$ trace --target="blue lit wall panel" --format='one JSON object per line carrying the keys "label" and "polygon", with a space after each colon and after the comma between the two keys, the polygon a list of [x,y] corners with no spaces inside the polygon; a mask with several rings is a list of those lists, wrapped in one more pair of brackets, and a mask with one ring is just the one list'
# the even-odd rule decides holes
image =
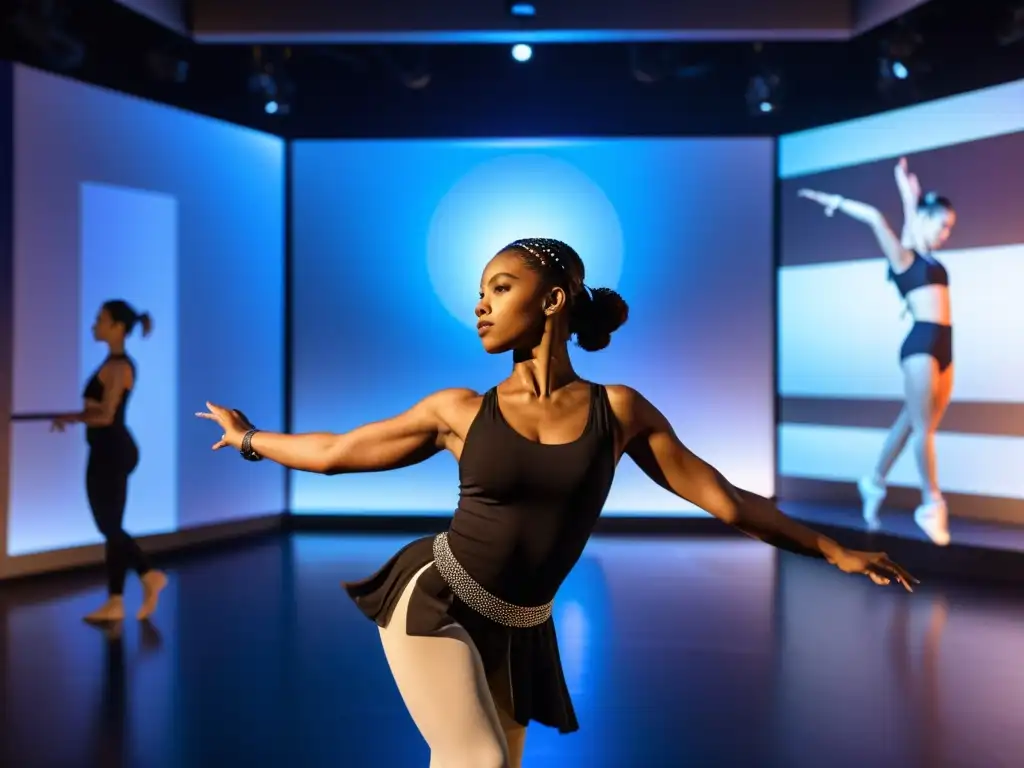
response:
{"label": "blue lit wall panel", "polygon": [[[101,365],[108,350],[93,340],[91,328],[100,306],[108,299],[126,297],[161,320],[156,335],[161,343],[132,344],[129,350],[138,367],[138,385],[129,407],[128,424],[138,443],[146,447],[145,461],[141,461],[129,487],[128,526],[139,534],[175,531],[177,519],[177,323],[177,201],[172,197],[144,191],[84,183],[80,189],[80,258],[68,272],[80,276],[78,299],[64,307],[71,311],[56,313],[47,322],[61,325],[60,333],[78,337],[77,355],[60,359],[63,378],[83,382]],[[14,556],[100,541],[90,515],[82,482],[87,451],[79,429],[53,435],[46,421],[14,422],[12,433],[11,507],[18,510],[54,493],[44,525],[38,517],[12,515],[8,529],[8,553]],[[42,405],[48,393],[31,390],[16,392],[17,404],[37,405],[37,410],[52,410],[56,401],[49,400],[50,409]],[[53,264],[40,261],[26,267],[43,272],[53,268]],[[67,476],[68,462],[82,468],[73,479]],[[66,411],[77,408],[77,397],[64,403]],[[26,357],[43,357],[42,351],[25,350]],[[146,260],[137,257],[142,252],[149,254]]]}
{"label": "blue lit wall panel", "polygon": [[[141,447],[141,464],[132,480],[127,525],[138,533],[184,528],[284,510],[284,471],[279,467],[249,465],[226,453],[214,456],[208,449],[215,436],[192,415],[208,398],[242,408],[267,428],[283,427],[283,319],[284,143],[275,137],[19,66],[15,69],[15,143],[13,412],[77,410],[84,376],[101,353],[87,336],[98,297],[117,294],[154,314],[155,330],[150,339],[130,339],[129,350],[139,361],[139,389],[133,396],[129,419]],[[85,449],[81,427],[59,436],[47,433],[43,424],[20,422],[13,425],[12,491],[3,511],[10,553],[56,549],[95,540],[83,497]]]}

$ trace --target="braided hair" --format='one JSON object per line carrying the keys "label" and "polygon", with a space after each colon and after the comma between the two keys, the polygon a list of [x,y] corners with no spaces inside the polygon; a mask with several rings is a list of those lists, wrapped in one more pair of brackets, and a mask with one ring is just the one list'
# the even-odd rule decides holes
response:
{"label": "braided hair", "polygon": [[519,252],[527,267],[539,273],[552,285],[562,288],[566,292],[569,318],[569,332],[579,347],[587,351],[597,351],[609,346],[612,333],[628,320],[628,305],[617,292],[606,288],[591,288],[585,284],[585,267],[579,255],[572,247],[561,241],[547,238],[528,238],[515,241],[502,250]]}

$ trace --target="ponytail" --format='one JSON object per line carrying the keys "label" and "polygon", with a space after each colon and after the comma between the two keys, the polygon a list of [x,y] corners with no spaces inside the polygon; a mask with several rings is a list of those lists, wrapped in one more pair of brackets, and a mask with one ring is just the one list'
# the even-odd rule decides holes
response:
{"label": "ponytail", "polygon": [[151,334],[153,327],[153,323],[151,315],[147,312],[144,312],[136,316],[136,320],[141,327],[142,336],[147,337]]}

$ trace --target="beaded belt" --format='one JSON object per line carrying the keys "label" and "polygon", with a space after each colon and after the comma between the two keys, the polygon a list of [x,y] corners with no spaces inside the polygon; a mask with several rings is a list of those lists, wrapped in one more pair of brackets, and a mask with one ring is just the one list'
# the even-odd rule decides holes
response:
{"label": "beaded belt", "polygon": [[504,601],[488,592],[469,575],[451,552],[446,533],[440,533],[433,541],[434,564],[445,582],[458,598],[470,608],[495,623],[514,628],[528,628],[541,625],[551,617],[553,602],[534,607],[518,606]]}

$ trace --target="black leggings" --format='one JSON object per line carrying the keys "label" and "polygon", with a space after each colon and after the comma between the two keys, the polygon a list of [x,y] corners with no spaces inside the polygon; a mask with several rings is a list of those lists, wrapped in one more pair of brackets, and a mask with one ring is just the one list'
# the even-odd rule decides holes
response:
{"label": "black leggings", "polygon": [[137,466],[139,457],[137,448],[129,435],[126,440],[104,441],[93,445],[90,451],[86,475],[86,487],[88,500],[98,529],[105,539],[105,563],[108,580],[108,591],[111,596],[122,596],[128,569],[135,569],[141,577],[151,569],[149,561],[136,542],[122,527],[126,508],[128,478]]}

